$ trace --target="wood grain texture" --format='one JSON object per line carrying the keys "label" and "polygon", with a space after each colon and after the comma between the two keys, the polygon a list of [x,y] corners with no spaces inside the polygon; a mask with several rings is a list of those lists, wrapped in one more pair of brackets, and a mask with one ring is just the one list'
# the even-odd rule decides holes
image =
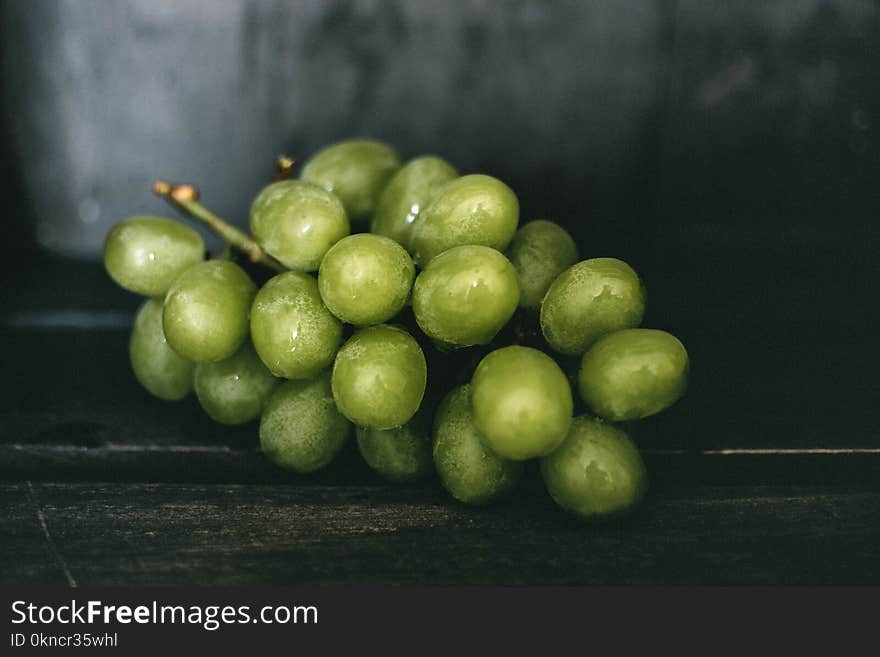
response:
{"label": "wood grain texture", "polygon": [[0,485],[0,581],[5,584],[74,583],[81,585],[200,584],[534,584],[880,584],[880,560],[876,559],[880,530],[880,489],[848,487],[699,487],[652,496],[640,513],[622,522],[600,526],[580,524],[558,511],[547,497],[526,490],[511,502],[487,509],[462,508],[433,488],[217,485],[20,483]]}

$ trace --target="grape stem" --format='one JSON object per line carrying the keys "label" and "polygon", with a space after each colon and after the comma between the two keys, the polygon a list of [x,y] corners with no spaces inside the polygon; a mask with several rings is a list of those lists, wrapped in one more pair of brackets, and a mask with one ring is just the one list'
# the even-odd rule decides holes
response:
{"label": "grape stem", "polygon": [[275,181],[282,181],[287,179],[291,176],[295,161],[293,158],[285,155],[279,155],[276,159],[276,164]]}
{"label": "grape stem", "polygon": [[195,186],[186,184],[174,185],[164,181],[156,181],[153,186],[154,193],[163,198],[172,205],[217,233],[230,245],[245,254],[252,262],[261,264],[280,272],[287,270],[282,264],[264,252],[257,242],[251,237],[215,214],[199,202],[199,191]]}

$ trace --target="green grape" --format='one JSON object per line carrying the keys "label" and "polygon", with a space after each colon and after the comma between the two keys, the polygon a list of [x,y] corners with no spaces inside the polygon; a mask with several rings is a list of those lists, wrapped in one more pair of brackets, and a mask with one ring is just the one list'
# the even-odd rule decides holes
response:
{"label": "green grape", "polygon": [[124,288],[143,295],[155,297],[165,294],[176,278],[187,269],[205,258],[205,245],[200,235],[193,229],[175,220],[152,216],[136,216],[116,224],[107,235],[104,246],[104,265],[111,278]]}
{"label": "green grape", "polygon": [[430,427],[423,413],[419,412],[410,421],[400,428],[385,430],[381,430],[358,427],[356,433],[359,451],[369,466],[388,480],[394,482],[410,482],[425,478],[433,471],[433,466]]}
{"label": "green grape", "polygon": [[475,424],[469,400],[469,385],[464,385],[450,392],[439,407],[434,424],[433,458],[436,469],[445,488],[459,501],[470,504],[484,504],[501,498],[509,494],[521,477],[523,470],[522,463],[501,458],[486,448]]}
{"label": "green grape", "polygon": [[313,156],[304,166],[301,173],[302,180],[314,183],[335,194],[342,202],[350,220],[354,222],[366,220],[373,214],[381,194],[390,178],[401,167],[401,161],[397,153],[388,145],[373,140],[350,140],[328,146]]}
{"label": "green grape", "polygon": [[549,288],[541,305],[540,322],[544,337],[553,349],[561,353],[571,355],[582,354],[598,337],[616,330],[637,326],[642,322],[645,306],[645,291],[635,271],[625,262],[612,258],[596,258],[577,263],[559,275]]}
{"label": "green grape", "polygon": [[624,431],[597,418],[582,416],[574,419],[570,430],[561,446],[541,461],[542,475],[550,495],[563,508],[585,518],[596,519],[623,514],[635,508],[645,495],[648,485],[645,466],[636,446]]}
{"label": "green grape", "polygon": [[515,270],[509,261],[498,251],[484,246],[463,246],[453,248],[434,258],[417,277],[414,285],[412,303],[416,320],[423,332],[434,340],[450,346],[461,347],[488,343],[511,318],[519,303],[519,290]]}
{"label": "green grape", "polygon": [[233,425],[242,424],[258,418],[276,385],[277,381],[260,360],[249,341],[245,341],[235,354],[225,360],[214,363],[201,363],[196,366],[194,380],[195,392],[202,407],[212,419],[222,424]]}
{"label": "green grape", "polygon": [[577,248],[573,239],[562,227],[555,223],[543,220],[536,220],[523,225],[515,235],[506,254],[516,269],[521,292],[520,306],[532,310],[539,309],[542,299],[556,277],[576,262],[578,257]]}
{"label": "green grape", "polygon": [[265,454],[277,465],[301,473],[313,472],[327,465],[340,452],[351,432],[352,426],[338,411],[331,393],[329,372],[325,372],[313,379],[298,381],[287,381],[278,386],[270,398],[261,418],[259,433],[261,447]]}
{"label": "green grape", "polygon": [[250,212],[250,228],[255,238],[265,251],[290,269],[307,272],[317,270],[324,256],[331,246],[350,233],[349,221],[341,201],[334,195],[317,185],[299,180],[284,180],[269,185],[262,190],[253,202]]}
{"label": "green grape", "polygon": [[318,284],[321,296],[328,309],[342,321],[360,326],[382,323],[397,315],[406,304],[415,276],[415,267],[409,255],[401,245],[387,237],[363,233],[344,238],[329,250],[321,265],[318,278]]}
{"label": "green grape", "polygon": [[405,165],[391,178],[380,197],[376,211],[371,223],[371,232],[392,238],[411,251],[412,233],[414,222],[442,185],[458,176],[457,170],[440,157],[424,156],[412,160]]}
{"label": "green grape", "polygon": [[129,343],[129,351],[130,361],[136,378],[142,386],[155,396],[165,400],[174,401],[184,398],[192,389],[194,364],[178,355],[168,344],[162,328],[162,301],[158,299],[148,299],[138,311]]}
{"label": "green grape", "polygon": [[424,355],[417,342],[403,329],[386,325],[379,325],[358,330],[339,350],[332,370],[332,384],[333,394],[340,412],[357,425],[374,429],[389,429],[402,426],[410,420],[419,408],[426,388],[427,373]]}
{"label": "green grape", "polygon": [[637,420],[653,415],[672,405],[685,393],[689,369],[688,354],[680,341],[669,333],[651,329],[629,329],[615,332],[600,339],[584,354],[578,377],[580,395],[593,411],[604,418],[615,421]]}
{"label": "green grape", "polygon": [[247,274],[238,266],[227,260],[211,260],[194,265],[178,277],[168,291],[164,301],[163,328],[169,344],[178,354],[194,362],[215,362],[230,357],[245,340],[248,330],[248,315],[250,306],[257,288]]}
{"label": "green grape", "polygon": [[251,310],[251,335],[254,347],[260,358],[274,375],[291,379],[310,379],[330,365],[342,341],[343,325],[326,307],[321,299],[315,278],[305,273],[290,271],[278,275],[269,280],[256,295]]}
{"label": "green grape", "polygon": [[434,257],[451,248],[464,245],[483,245],[502,251],[508,246],[516,231],[519,218],[519,202],[513,191],[501,181],[487,175],[467,175],[448,182],[441,188],[415,221],[412,236],[412,250],[417,264],[424,266]]}
{"label": "green grape", "polygon": [[554,360],[539,350],[521,346],[509,346],[492,352],[482,359],[475,371],[471,386],[471,397],[474,420],[487,446],[495,453],[507,459],[523,460],[547,454],[557,447],[565,437],[571,423],[573,404],[571,389],[567,377]]}

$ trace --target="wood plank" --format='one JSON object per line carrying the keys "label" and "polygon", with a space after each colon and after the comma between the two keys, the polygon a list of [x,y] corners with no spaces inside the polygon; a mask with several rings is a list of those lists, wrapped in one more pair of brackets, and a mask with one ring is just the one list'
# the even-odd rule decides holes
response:
{"label": "wood plank", "polygon": [[0,583],[15,582],[32,582],[50,585],[65,585],[69,583],[53,540],[47,537],[47,528],[45,515],[35,501],[33,486],[28,482],[0,485],[0,552]]}
{"label": "wood plank", "polygon": [[[545,495],[527,489],[511,502],[483,510],[458,506],[434,488],[214,485],[33,483],[33,498],[45,521],[45,536],[20,484],[0,484],[0,523],[4,536],[4,584],[57,582],[66,569],[78,585],[189,584],[357,584],[880,584],[880,560],[876,559],[880,528],[880,491],[875,487],[701,487],[653,495],[640,513],[622,522],[601,526],[580,524],[559,512]],[[51,536],[63,567],[45,550],[46,535]]]}
{"label": "wood plank", "polygon": [[[194,483],[241,483],[315,485],[379,485],[385,482],[363,462],[354,443],[350,442],[329,466],[315,473],[300,475],[277,467],[256,447],[161,445],[104,445],[89,447],[66,445],[0,444],[0,480],[86,481]],[[648,448],[642,450],[653,486],[665,489],[671,486],[739,484],[807,485],[872,483],[880,480],[880,448],[781,448],[683,449]]]}

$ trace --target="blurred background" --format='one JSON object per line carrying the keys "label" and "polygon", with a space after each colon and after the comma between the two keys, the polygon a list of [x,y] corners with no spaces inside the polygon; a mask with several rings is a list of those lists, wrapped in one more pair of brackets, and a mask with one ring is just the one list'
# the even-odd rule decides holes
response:
{"label": "blurred background", "polygon": [[[282,152],[303,160],[326,143],[363,135],[389,141],[406,157],[438,153],[466,172],[489,172],[511,185],[521,199],[524,220],[546,218],[561,222],[576,236],[584,257],[615,256],[629,261],[646,280],[650,304],[646,324],[676,332],[691,350],[694,371],[691,395],[664,419],[649,443],[669,447],[880,447],[874,409],[880,396],[876,342],[880,188],[880,9],[876,2],[857,0],[737,2],[682,0],[583,1],[277,0],[1,0],[0,188],[5,236],[2,311],[5,328],[24,334],[49,327],[125,327],[138,300],[115,288],[99,267],[103,237],[114,222],[136,213],[174,214],[149,192],[155,178],[199,184],[206,205],[244,226],[251,199],[272,177],[274,156]],[[20,412],[23,392],[6,404],[7,419]],[[25,390],[23,369],[10,385]]]}

